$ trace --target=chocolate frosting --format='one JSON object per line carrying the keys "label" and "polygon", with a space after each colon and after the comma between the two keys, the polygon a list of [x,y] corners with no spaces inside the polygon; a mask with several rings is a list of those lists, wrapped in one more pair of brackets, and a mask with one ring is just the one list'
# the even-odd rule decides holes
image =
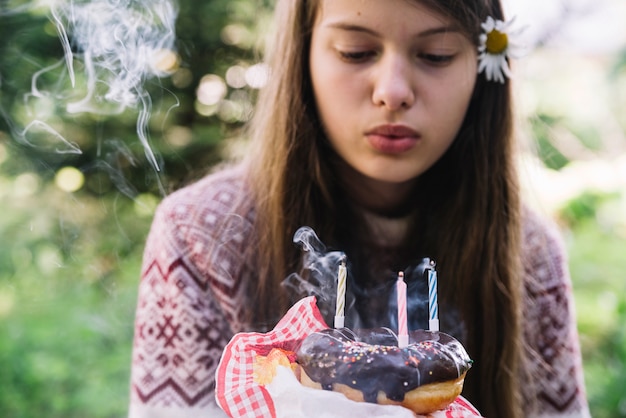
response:
{"label": "chocolate frosting", "polygon": [[341,383],[361,391],[366,402],[376,403],[378,392],[383,391],[390,400],[401,402],[407,392],[425,384],[455,380],[461,376],[471,367],[472,361],[461,343],[451,336],[442,332],[419,330],[410,332],[408,347],[399,348],[396,334],[388,328],[379,328],[354,332],[346,327],[339,329],[327,329],[310,334],[301,344],[297,351],[297,361],[312,380],[321,384],[323,389],[332,390],[334,383]]}

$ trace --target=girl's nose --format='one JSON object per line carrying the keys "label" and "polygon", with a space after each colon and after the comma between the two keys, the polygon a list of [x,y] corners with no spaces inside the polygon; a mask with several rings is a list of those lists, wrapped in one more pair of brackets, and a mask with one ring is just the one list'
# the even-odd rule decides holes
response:
{"label": "girl's nose", "polygon": [[388,55],[381,60],[378,64],[377,71],[374,72],[372,100],[375,105],[386,107],[388,110],[395,111],[405,108],[409,108],[415,103],[415,90],[410,63],[404,57]]}

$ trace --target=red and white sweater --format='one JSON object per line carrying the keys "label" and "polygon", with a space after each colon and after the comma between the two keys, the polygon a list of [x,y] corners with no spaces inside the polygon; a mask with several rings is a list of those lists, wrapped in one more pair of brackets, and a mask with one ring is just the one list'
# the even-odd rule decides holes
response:
{"label": "red and white sweater", "polygon": [[[226,169],[205,178],[168,196],[158,208],[146,245],[137,305],[131,379],[130,418],[157,418],[162,417],[191,418],[223,416],[214,399],[215,371],[224,347],[236,332],[249,331],[240,320],[245,307],[255,301],[246,299],[245,285],[255,280],[248,241],[252,239],[254,210],[239,169]],[[524,223],[524,265],[533,265],[525,273],[526,300],[524,313],[525,339],[529,347],[536,355],[531,364],[524,365],[531,373],[533,380],[524,385],[526,405],[534,404],[537,410],[525,416],[548,417],[589,417],[586,400],[569,273],[561,240],[556,230],[534,216],[527,216]]]}

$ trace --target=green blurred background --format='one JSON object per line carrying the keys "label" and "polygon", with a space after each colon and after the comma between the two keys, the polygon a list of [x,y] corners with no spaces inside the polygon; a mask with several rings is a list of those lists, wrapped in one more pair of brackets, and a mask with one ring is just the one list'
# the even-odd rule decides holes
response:
{"label": "green blurred background", "polygon": [[[155,51],[163,77],[146,77],[141,81],[152,102],[147,130],[160,167],[158,172],[149,161],[136,133],[141,106],[129,106],[116,115],[97,112],[69,112],[67,105],[81,100],[89,86],[80,46],[69,36],[74,54],[75,86],[69,80],[62,46],[49,8],[11,0],[0,2],[0,280],[0,417],[124,417],[126,413],[135,300],[143,245],[155,207],[165,194],[203,175],[226,155],[239,150],[239,129],[249,117],[256,90],[262,83],[264,67],[256,65],[271,0],[240,0],[180,1],[174,48]],[[517,64],[516,95],[520,103],[518,111],[524,148],[520,161],[528,200],[560,225],[569,250],[588,395],[594,417],[626,417],[626,51],[624,31],[601,35],[606,26],[586,32],[585,39],[598,48],[580,47],[567,35],[573,27],[588,28],[586,19],[602,6],[626,18],[623,0],[613,0],[572,8],[555,9],[553,20],[542,20],[532,42],[538,46]],[[102,92],[93,100],[106,107]]]}

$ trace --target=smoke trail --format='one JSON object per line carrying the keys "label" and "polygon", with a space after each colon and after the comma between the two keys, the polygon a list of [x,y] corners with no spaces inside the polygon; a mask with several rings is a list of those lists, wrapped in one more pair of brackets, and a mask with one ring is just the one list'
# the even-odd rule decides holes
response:
{"label": "smoke trail", "polygon": [[[304,226],[298,229],[294,235],[293,242],[299,245],[303,251],[303,270],[300,274],[293,273],[283,281],[283,285],[289,290],[294,300],[307,296],[316,296],[318,307],[327,322],[331,324],[330,320],[334,315],[335,303],[337,288],[337,274],[340,263],[345,254],[339,251],[328,251],[326,247],[320,240],[312,228]],[[351,306],[351,296],[346,295],[346,309],[349,310]]]}
{"label": "smoke trail", "polygon": [[[337,286],[337,276],[339,264],[345,255],[343,251],[329,251],[311,228],[303,225],[294,235],[293,242],[302,247],[302,271],[288,276],[282,283],[290,293],[293,302],[305,296],[316,296],[318,308],[328,325],[333,323]],[[353,329],[384,326],[397,330],[397,298],[395,285],[396,277],[391,277],[389,281],[374,288],[364,288],[353,274],[349,258],[348,261],[348,286],[346,294],[345,325]],[[408,325],[410,330],[428,329],[428,293],[427,270],[431,265],[431,258],[419,258],[403,269],[407,290]],[[465,335],[465,327],[456,310],[449,307],[440,316],[444,331],[461,338]]]}
{"label": "smoke trail", "polygon": [[143,84],[150,78],[166,76],[172,69],[170,65],[164,65],[164,58],[175,53],[175,22],[178,11],[177,5],[171,0],[96,0],[60,2],[51,5],[51,19],[55,25],[65,53],[65,63],[72,85],[77,85],[73,59],[79,59],[84,67],[86,94],[82,99],[67,104],[66,110],[70,113],[88,112],[99,114],[118,114],[129,108],[138,108],[137,135],[143,146],[146,156],[155,169],[159,170],[159,164],[150,146],[147,125],[150,117],[152,101]]}
{"label": "smoke trail", "polygon": [[[302,248],[302,272],[292,274],[283,281],[283,285],[290,291],[293,301],[306,296],[316,296],[319,310],[329,325],[334,315],[337,287],[337,273],[341,260],[345,257],[345,253],[340,251],[329,251],[310,227],[305,226],[298,229],[293,238],[294,242]],[[397,327],[397,298],[395,292],[395,277],[373,289],[364,289],[352,273],[351,264],[348,258],[348,272],[345,311],[345,322],[347,327],[360,328],[368,324],[372,326],[386,326]],[[409,326],[413,329],[424,328],[427,317],[428,301],[427,290],[423,279],[425,268],[430,260],[424,258],[420,263],[406,268],[404,272],[408,286],[407,302],[410,319]],[[360,311],[359,306],[367,311],[374,305],[379,306],[374,310],[381,314],[373,319],[376,325],[371,325],[372,319],[368,312]]]}
{"label": "smoke trail", "polygon": [[45,149],[54,148],[50,151],[60,154],[80,154],[82,153],[78,144],[68,140],[56,130],[48,124],[40,120],[33,120],[22,130],[17,134],[22,138],[24,142],[31,146],[44,150]]}
{"label": "smoke trail", "polygon": [[137,111],[136,132],[148,160],[156,171],[160,171],[159,162],[150,145],[148,126],[152,109],[152,99],[145,86],[148,81],[169,75],[177,69],[178,57],[175,46],[175,24],[178,13],[177,0],[52,0],[44,3],[26,2],[17,6],[0,4],[0,16],[13,16],[22,13],[39,13],[42,6],[49,7],[49,18],[56,30],[64,54],[58,62],[36,71],[32,78],[30,92],[24,95],[26,112],[31,115],[31,120],[19,122],[10,119],[7,112],[1,109],[2,115],[15,138],[25,144],[56,153],[82,153],[80,147],[55,128],[55,121],[50,121],[53,112],[49,111],[43,115],[34,110],[39,108],[54,109],[54,113],[114,115],[130,110]]}

